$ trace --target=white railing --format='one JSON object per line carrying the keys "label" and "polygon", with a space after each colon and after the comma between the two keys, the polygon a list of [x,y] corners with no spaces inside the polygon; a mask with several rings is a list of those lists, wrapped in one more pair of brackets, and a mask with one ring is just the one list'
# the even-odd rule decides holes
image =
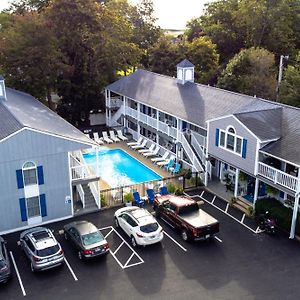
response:
{"label": "white railing", "polygon": [[259,161],[258,166],[258,174],[262,176],[267,178],[275,183],[283,186],[294,191],[296,191],[298,182],[298,178],[294,176],[288,174],[284,172],[270,166]]}
{"label": "white railing", "polygon": [[195,137],[193,133],[191,133],[191,144],[197,153],[200,158],[203,165],[205,165],[205,161],[206,159],[205,154],[203,148],[198,142],[198,141]]}
{"label": "white railing", "polygon": [[110,100],[110,104],[108,100],[108,107],[112,108],[116,107],[120,107],[122,105],[122,101],[120,97],[111,97]]}
{"label": "white railing", "polygon": [[138,118],[138,111],[127,106],[126,107],[126,115],[128,115],[136,119]]}
{"label": "white railing", "polygon": [[137,141],[138,139],[138,133],[134,130],[130,128],[127,128],[129,134],[130,133],[132,135],[133,139]]}
{"label": "white railing", "polygon": [[121,124],[117,122],[118,120],[121,116],[124,110],[124,108],[122,105],[113,115],[109,121],[109,124],[107,124],[111,127],[116,126],[120,126]]}
{"label": "white railing", "polygon": [[212,165],[210,161],[208,161],[207,164],[207,171],[211,178],[212,174]]}
{"label": "white railing", "polygon": [[77,186],[77,190],[83,206],[84,209],[85,207],[85,194],[83,188],[81,184],[80,184],[78,185]]}
{"label": "white railing", "polygon": [[206,148],[207,142],[207,137],[204,136],[194,131],[191,131],[191,135],[195,137],[194,138],[198,141],[197,142],[201,147]]}
{"label": "white railing", "polygon": [[157,126],[157,119],[152,117],[148,116],[147,122],[149,126],[153,127],[154,128],[158,127]]}
{"label": "white railing", "polygon": [[95,178],[97,176],[90,170],[96,169],[94,164],[89,164],[91,165],[84,164],[79,161],[72,155],[70,155],[71,159],[71,170],[72,180],[89,179]]}
{"label": "white railing", "polygon": [[198,158],[191,147],[189,143],[182,132],[179,132],[179,141],[182,145],[188,157],[193,165],[193,167],[196,171],[201,172],[203,171],[203,168]]}
{"label": "white railing", "polygon": [[168,128],[169,126],[167,124],[160,121],[158,123],[158,130],[162,132],[167,134],[168,132]]}
{"label": "white railing", "polygon": [[98,187],[98,181],[96,182],[90,182],[88,185],[90,189],[94,199],[95,199],[95,202],[99,209],[101,208],[100,195]]}

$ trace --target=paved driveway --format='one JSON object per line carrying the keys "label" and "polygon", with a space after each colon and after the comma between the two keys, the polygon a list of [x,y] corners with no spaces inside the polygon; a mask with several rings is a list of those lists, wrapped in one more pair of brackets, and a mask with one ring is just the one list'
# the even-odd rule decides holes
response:
{"label": "paved driveway", "polygon": [[225,299],[298,299],[300,294],[299,276],[300,264],[300,248],[298,242],[288,240],[285,236],[271,237],[265,234],[256,234],[244,227],[209,204],[204,204],[203,208],[210,213],[220,221],[220,232],[215,240],[211,242],[186,243],[181,240],[179,234],[161,221],[166,234],[162,243],[143,248],[132,249],[129,240],[121,230],[112,231],[114,209],[79,217],[94,222],[107,236],[113,254],[88,262],[81,262],[74,251],[58,232],[66,222],[57,223],[48,226],[53,229],[64,250],[69,267],[65,265],[60,268],[41,273],[31,273],[29,264],[16,243],[18,235],[12,234],[5,237],[16,263],[26,296],[24,296],[15,270],[12,279],[7,285],[0,287],[0,300],[15,299],[57,300],[102,299]]}

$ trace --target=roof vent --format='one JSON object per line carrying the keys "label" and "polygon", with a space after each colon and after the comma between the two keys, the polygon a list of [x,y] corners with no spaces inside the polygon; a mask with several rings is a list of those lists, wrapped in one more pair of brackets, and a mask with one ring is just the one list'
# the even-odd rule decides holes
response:
{"label": "roof vent", "polygon": [[5,85],[4,78],[1,74],[0,77],[0,100],[7,100],[6,95]]}
{"label": "roof vent", "polygon": [[195,66],[189,61],[186,58],[177,65],[177,82],[181,84],[185,84],[187,82],[194,82],[194,70]]}

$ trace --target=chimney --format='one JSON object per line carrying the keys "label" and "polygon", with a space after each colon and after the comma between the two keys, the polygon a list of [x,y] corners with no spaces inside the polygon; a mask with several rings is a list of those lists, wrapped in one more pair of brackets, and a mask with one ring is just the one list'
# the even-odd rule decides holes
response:
{"label": "chimney", "polygon": [[4,78],[1,74],[0,76],[0,101],[3,100],[7,100],[6,96],[5,85]]}
{"label": "chimney", "polygon": [[184,85],[187,82],[194,82],[194,70],[195,66],[189,61],[186,59],[185,59],[177,65],[177,82]]}

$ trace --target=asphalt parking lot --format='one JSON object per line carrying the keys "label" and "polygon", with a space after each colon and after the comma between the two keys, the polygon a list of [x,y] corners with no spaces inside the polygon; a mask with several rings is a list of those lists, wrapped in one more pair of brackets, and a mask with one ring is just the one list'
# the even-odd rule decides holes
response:
{"label": "asphalt parking lot", "polygon": [[83,262],[78,259],[75,252],[59,232],[67,221],[52,224],[47,227],[53,229],[64,250],[67,263],[61,267],[40,273],[32,273],[29,263],[17,244],[19,233],[4,236],[8,242],[8,249],[11,253],[19,273],[20,282],[14,269],[13,278],[6,285],[0,286],[0,299],[49,299],[53,300],[84,299],[181,299],[190,297],[200,299],[298,299],[300,292],[299,278],[300,260],[300,244],[296,241],[291,241],[285,236],[280,234],[274,237],[262,233],[257,234],[237,222],[208,203],[204,203],[202,208],[220,220],[220,232],[215,240],[208,242],[187,243],[182,241],[178,233],[174,231],[166,224],[160,221],[165,233],[165,237],[161,244],[138,248],[132,248],[129,240],[121,230],[114,229],[113,220],[114,209],[110,209],[77,218],[91,221],[98,227],[107,238],[112,252],[105,257],[101,257],[91,261]]}

